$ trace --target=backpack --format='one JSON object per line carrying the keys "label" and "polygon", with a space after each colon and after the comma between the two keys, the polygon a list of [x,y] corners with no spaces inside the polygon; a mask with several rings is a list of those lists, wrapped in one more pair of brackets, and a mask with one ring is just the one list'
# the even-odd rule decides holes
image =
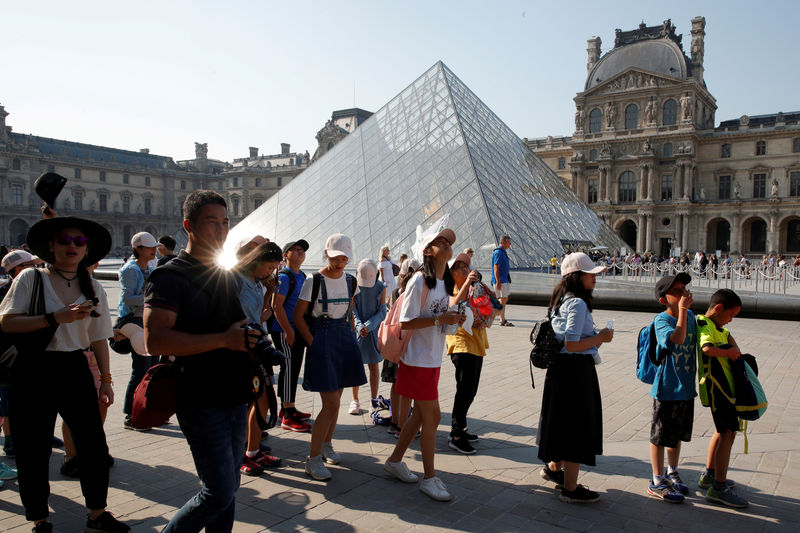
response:
{"label": "backpack", "polygon": [[[286,297],[284,301],[284,307],[287,299],[293,294],[295,289],[297,282],[295,278],[294,273],[290,268],[286,267],[279,271],[276,275],[276,280],[280,274],[285,274],[289,281],[289,288]],[[273,325],[276,320],[275,315],[273,310],[273,314],[267,320],[267,331],[272,331]],[[305,279],[307,277],[304,272],[300,271],[301,275],[302,273]]]}
{"label": "backpack", "polygon": [[[322,274],[318,272],[315,272],[312,277],[312,289],[309,304],[304,315],[304,319],[312,332],[313,334],[313,324],[314,320],[313,313],[314,306],[319,294],[322,281]],[[350,298],[351,300],[357,288],[357,279],[353,276],[351,274],[345,273]],[[327,304],[326,301],[324,308]]]}
{"label": "backpack", "polygon": [[[379,327],[378,334],[378,349],[384,359],[393,363],[398,363],[405,352],[412,336],[413,330],[403,331],[400,322],[400,315],[405,296],[408,292],[403,292],[393,304],[387,316]],[[429,289],[423,278],[423,291],[420,308],[420,313],[426,302]]]}
{"label": "backpack", "polygon": [[135,428],[150,428],[164,425],[175,412],[176,406],[177,375],[175,369],[171,363],[160,363],[150,367],[134,392],[131,417],[131,425]]}
{"label": "backpack", "polygon": [[[530,335],[530,341],[533,346],[530,353],[529,360],[532,388],[535,388],[533,373],[533,367],[544,369],[548,369],[555,356],[559,353],[563,346],[563,342],[557,338],[552,328],[551,318],[548,313],[547,318],[536,323],[532,329]],[[561,300],[555,308],[556,315],[561,305],[568,300],[575,296],[571,296]]]}
{"label": "backpack", "polygon": [[657,352],[657,341],[654,321],[642,328],[639,333],[637,345],[637,356],[635,374],[638,379],[644,383],[653,385],[656,374],[659,366],[663,360]]}

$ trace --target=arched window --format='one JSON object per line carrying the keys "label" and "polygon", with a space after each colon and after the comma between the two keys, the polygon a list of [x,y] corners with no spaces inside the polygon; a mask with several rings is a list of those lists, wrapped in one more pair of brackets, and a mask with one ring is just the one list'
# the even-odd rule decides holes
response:
{"label": "arched window", "polygon": [[591,149],[589,153],[589,161],[596,161],[598,156],[598,152],[597,149]]}
{"label": "arched window", "polygon": [[590,112],[589,119],[589,132],[592,133],[600,132],[602,127],[602,112],[599,108],[595,108]]}
{"label": "arched window", "polygon": [[669,98],[663,105],[663,125],[667,126],[671,125],[675,125],[677,122],[677,104],[675,100]]}
{"label": "arched window", "polygon": [[636,199],[636,179],[635,174],[631,171],[624,171],[619,178],[619,188],[618,199],[619,203],[633,203]]}
{"label": "arched window", "polygon": [[565,157],[560,157],[558,161],[558,169],[565,169],[566,167],[566,161]]}
{"label": "arched window", "polygon": [[629,104],[625,109],[625,129],[636,129],[638,126],[638,106],[634,104]]}
{"label": "arched window", "polygon": [[663,146],[663,157],[672,157],[673,153],[673,147],[672,143],[665,143]]}

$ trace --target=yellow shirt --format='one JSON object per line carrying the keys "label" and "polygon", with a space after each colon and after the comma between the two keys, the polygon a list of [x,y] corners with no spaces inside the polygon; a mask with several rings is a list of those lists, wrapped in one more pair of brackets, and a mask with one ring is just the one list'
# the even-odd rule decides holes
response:
{"label": "yellow shirt", "polygon": [[[485,328],[477,329],[471,328],[471,334],[461,327],[456,334],[446,336],[447,350],[447,354],[458,353],[467,353],[478,356],[485,356],[486,350],[489,346],[487,333]],[[457,294],[457,290],[454,288],[453,295]]]}

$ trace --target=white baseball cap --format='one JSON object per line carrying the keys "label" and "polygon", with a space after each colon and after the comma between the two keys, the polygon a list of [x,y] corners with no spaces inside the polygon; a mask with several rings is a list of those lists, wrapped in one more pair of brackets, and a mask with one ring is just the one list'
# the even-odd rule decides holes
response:
{"label": "white baseball cap", "polygon": [[5,255],[0,263],[0,266],[8,272],[17,267],[23,264],[34,260],[34,256],[24,250],[13,250]]}
{"label": "white baseball cap", "polygon": [[356,279],[357,277],[357,285],[361,287],[370,288],[374,286],[377,280],[378,269],[375,261],[367,258],[360,261],[357,268]]}
{"label": "white baseball cap", "polygon": [[604,266],[598,266],[593,262],[589,256],[581,252],[574,252],[565,257],[561,264],[561,273],[562,277],[572,273],[579,271],[592,274],[596,274],[604,271],[608,268]]}
{"label": "white baseball cap", "polygon": [[346,256],[349,260],[352,259],[352,242],[350,238],[342,234],[336,234],[329,236],[326,242],[324,250],[328,258],[331,258],[339,256]]}
{"label": "white baseball cap", "polygon": [[139,232],[134,235],[131,239],[131,246],[135,248],[139,246],[150,247],[155,247],[159,244],[155,238],[150,233],[146,232]]}

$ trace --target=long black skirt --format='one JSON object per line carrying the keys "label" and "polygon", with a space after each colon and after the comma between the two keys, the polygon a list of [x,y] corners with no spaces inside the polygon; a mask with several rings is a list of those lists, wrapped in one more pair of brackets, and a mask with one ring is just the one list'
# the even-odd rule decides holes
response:
{"label": "long black skirt", "polygon": [[592,466],[596,464],[595,455],[602,455],[602,408],[600,390],[594,360],[590,354],[559,354],[547,370],[545,380],[537,440],[539,459],[545,462],[556,461],[566,461]]}

